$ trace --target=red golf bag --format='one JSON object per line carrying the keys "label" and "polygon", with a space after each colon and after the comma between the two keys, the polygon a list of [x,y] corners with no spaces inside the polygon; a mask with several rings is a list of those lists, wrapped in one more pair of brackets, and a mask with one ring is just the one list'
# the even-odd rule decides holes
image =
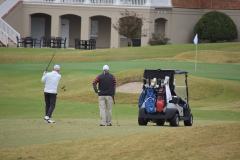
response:
{"label": "red golf bag", "polygon": [[165,88],[160,88],[157,90],[156,99],[157,99],[156,106],[156,111],[159,112],[164,112],[164,108],[166,105],[166,93]]}

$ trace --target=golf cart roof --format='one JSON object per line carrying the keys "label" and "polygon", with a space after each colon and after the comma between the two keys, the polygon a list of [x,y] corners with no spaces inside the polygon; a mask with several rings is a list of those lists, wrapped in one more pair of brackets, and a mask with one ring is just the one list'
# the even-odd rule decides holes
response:
{"label": "golf cart roof", "polygon": [[164,79],[165,77],[166,76],[173,77],[174,74],[186,74],[189,72],[182,70],[176,70],[160,69],[145,69],[143,76],[143,78],[147,79],[151,79],[155,78],[160,79],[158,78]]}

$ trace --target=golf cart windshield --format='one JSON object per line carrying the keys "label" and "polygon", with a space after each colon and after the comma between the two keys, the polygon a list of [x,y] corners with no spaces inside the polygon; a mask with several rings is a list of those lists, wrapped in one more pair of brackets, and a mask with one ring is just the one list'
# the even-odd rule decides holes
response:
{"label": "golf cart windshield", "polygon": [[146,69],[144,72],[143,77],[144,86],[148,82],[150,86],[151,81],[153,78],[160,79],[165,79],[166,76],[170,77],[169,78],[169,85],[171,92],[174,96],[175,93],[176,95],[181,97],[183,101],[184,100],[187,101],[188,94],[187,91],[187,71],[179,70],[168,70],[158,69],[154,70],[150,69]]}
{"label": "golf cart windshield", "polygon": [[175,93],[183,99],[181,100],[187,101],[187,87],[185,81],[185,74],[175,74],[174,78],[175,80]]}

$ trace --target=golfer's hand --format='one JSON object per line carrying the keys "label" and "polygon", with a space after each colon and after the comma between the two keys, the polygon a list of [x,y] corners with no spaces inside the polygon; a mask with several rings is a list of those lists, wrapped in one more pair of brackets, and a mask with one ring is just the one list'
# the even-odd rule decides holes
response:
{"label": "golfer's hand", "polygon": [[46,70],[43,74],[44,77],[46,73],[48,73]]}

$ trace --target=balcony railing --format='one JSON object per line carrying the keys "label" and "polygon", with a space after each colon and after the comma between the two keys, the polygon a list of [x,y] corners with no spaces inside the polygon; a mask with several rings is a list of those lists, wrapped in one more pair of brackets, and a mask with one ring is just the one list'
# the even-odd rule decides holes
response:
{"label": "balcony railing", "polygon": [[17,44],[17,40],[16,37],[17,35],[20,39],[20,34],[15,30],[1,18],[0,19],[0,29],[4,31],[8,37],[9,38],[16,44]]}
{"label": "balcony railing", "polygon": [[8,37],[7,33],[5,33],[0,27],[0,42],[5,46],[9,45],[8,44]]}
{"label": "balcony railing", "polygon": [[153,6],[167,7],[171,7],[171,0],[21,0],[24,2],[37,2],[52,3],[67,4],[65,3],[80,4],[90,4],[107,5],[118,5],[133,6],[131,5],[138,6],[150,6],[155,7]]}
{"label": "balcony railing", "polygon": [[1,41],[7,45],[8,43],[8,38],[9,38],[16,44],[17,44],[17,40],[16,37],[17,35],[20,39],[20,34],[15,30],[8,24],[2,19],[3,16],[9,13],[14,6],[20,1],[22,0],[8,0],[4,2],[0,7],[0,21],[1,37]]}
{"label": "balcony railing", "polygon": [[4,2],[0,7],[0,18],[4,16],[4,14],[8,13],[11,8],[21,0],[8,0]]}

